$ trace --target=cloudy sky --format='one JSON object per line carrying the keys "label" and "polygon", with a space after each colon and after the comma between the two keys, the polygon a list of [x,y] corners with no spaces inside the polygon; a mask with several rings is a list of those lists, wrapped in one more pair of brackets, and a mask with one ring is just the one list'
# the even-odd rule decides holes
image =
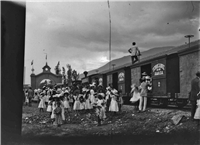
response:
{"label": "cloudy sky", "polygon": [[[60,66],[66,67],[66,64],[71,64],[73,69],[75,69],[81,73],[86,70],[96,69],[109,61],[109,15],[108,4],[106,0],[97,2],[86,1],[72,2],[67,1],[53,2],[48,2],[47,0],[44,2],[28,2],[27,0],[26,7],[27,11],[26,16],[26,30],[25,53],[25,84],[30,83],[31,65],[31,61],[34,60],[34,64],[35,74],[42,72],[42,68],[46,62],[45,58],[46,52],[48,55],[48,63],[53,73],[56,65],[60,60]],[[147,50],[154,47],[167,46],[176,46],[181,45],[188,41],[184,36],[188,34],[192,34],[196,36],[191,41],[197,40],[199,37],[198,27],[199,29],[199,6],[198,2],[192,2],[188,1],[184,2],[178,1],[166,2],[162,1],[158,2],[130,1],[124,2],[110,0],[110,7],[112,26],[112,59],[118,58],[127,55],[129,55],[127,50],[131,47],[131,43],[134,41],[136,42],[141,51]]]}

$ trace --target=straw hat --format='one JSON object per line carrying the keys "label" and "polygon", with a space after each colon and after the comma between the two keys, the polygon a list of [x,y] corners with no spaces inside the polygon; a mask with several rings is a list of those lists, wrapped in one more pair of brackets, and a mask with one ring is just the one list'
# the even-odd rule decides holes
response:
{"label": "straw hat", "polygon": [[145,72],[143,72],[142,75],[145,76],[148,74]]}

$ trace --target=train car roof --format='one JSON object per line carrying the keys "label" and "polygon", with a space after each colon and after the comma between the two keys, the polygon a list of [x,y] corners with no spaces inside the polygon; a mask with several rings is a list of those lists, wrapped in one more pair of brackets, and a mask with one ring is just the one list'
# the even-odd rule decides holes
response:
{"label": "train car roof", "polygon": [[134,64],[130,63],[131,62],[115,67],[113,71],[113,69],[110,70],[108,69],[104,71],[102,71],[97,74],[91,74],[90,76],[96,75],[100,75],[108,73],[112,73],[116,71],[120,71],[118,70],[123,69],[127,67],[136,67],[143,64],[147,63],[147,62],[155,60],[161,58],[165,57],[169,55],[183,53],[181,52],[189,51],[195,48],[196,49],[200,48],[198,47],[200,43],[200,40],[197,40],[190,43],[190,47],[189,49],[188,45],[182,45],[175,47],[172,46],[170,49],[167,49],[161,52],[155,52],[151,54],[150,55],[146,53],[142,53],[141,57],[140,58],[140,62]]}

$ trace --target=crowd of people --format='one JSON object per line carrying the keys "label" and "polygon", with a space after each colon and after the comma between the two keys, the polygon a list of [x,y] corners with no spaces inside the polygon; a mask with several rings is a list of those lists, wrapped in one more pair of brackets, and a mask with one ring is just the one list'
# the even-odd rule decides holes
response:
{"label": "crowd of people", "polygon": [[[37,89],[33,91],[31,88],[24,90],[25,96],[24,101],[25,105],[31,106],[31,104],[33,97],[38,100],[38,104],[39,112],[41,113],[45,111],[49,112],[49,116],[52,120],[53,123],[59,126],[66,120],[66,114],[70,115],[70,111],[74,111],[76,116],[83,112],[90,113],[95,110],[99,126],[106,117],[106,113],[111,112],[114,114],[121,111],[123,103],[122,92],[121,90],[117,90],[110,84],[106,89],[101,85],[97,86],[94,82],[93,84],[89,84],[84,86],[80,85],[75,85],[71,87],[58,87],[50,88],[45,86],[41,89]],[[131,97],[130,102],[137,104],[138,112],[145,112],[147,107],[147,97],[149,93],[151,93],[152,88],[151,79],[148,75],[144,75],[140,80],[140,85],[132,84],[130,93]],[[195,75],[197,76],[192,82],[191,92],[190,99],[192,106],[191,117],[195,119],[200,119],[200,100],[199,102],[200,94],[199,88],[200,82],[200,71]]]}
{"label": "crowd of people", "polygon": [[94,112],[91,110],[95,110],[98,122],[98,125],[101,125],[102,121],[107,118],[106,117],[106,112],[111,112],[115,114],[120,111],[123,103],[122,94],[122,92],[115,89],[110,84],[105,90],[102,85],[98,85],[98,86],[94,83],[92,84],[83,86],[79,85],[76,85],[72,87],[58,87],[50,88],[45,86],[41,89],[37,89],[32,92],[31,93],[31,88],[25,91],[25,105],[27,105],[31,106],[31,98],[29,94],[32,93],[35,100],[39,100],[38,103],[39,112],[41,113],[45,111],[49,112],[49,116],[52,120],[53,123],[59,126],[66,120],[66,115],[70,115],[70,111],[74,111],[76,116],[80,115],[80,113],[84,112],[89,113]]}

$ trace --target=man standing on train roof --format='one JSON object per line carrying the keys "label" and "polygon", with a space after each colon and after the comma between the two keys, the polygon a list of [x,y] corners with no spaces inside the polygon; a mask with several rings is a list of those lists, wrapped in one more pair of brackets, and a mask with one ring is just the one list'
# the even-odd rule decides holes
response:
{"label": "man standing on train roof", "polygon": [[200,91],[200,72],[199,70],[196,74],[196,78],[194,78],[191,82],[191,89],[190,96],[189,98],[192,106],[191,109],[191,117],[193,120],[194,116],[197,106],[197,99],[200,99],[197,95]]}
{"label": "man standing on train roof", "polygon": [[139,58],[137,57],[141,56],[141,55],[140,51],[136,45],[136,43],[134,42],[132,43],[133,47],[132,47],[127,51],[131,54],[132,64],[133,64],[139,60]]}

